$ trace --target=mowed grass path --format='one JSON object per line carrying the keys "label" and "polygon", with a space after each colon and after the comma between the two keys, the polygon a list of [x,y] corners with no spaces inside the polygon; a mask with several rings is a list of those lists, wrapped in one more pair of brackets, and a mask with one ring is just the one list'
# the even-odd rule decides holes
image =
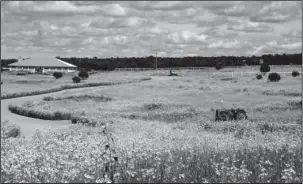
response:
{"label": "mowed grass path", "polygon": [[[37,129],[42,130],[62,128],[66,128],[70,124],[70,120],[55,121],[36,119],[18,115],[11,113],[8,109],[9,104],[17,105],[21,105],[28,101],[41,101],[44,97],[50,94],[42,94],[40,95],[21,97],[10,99],[1,100],[1,121],[9,120],[9,122],[20,126],[21,130],[21,136],[23,137],[30,138],[34,134]],[[69,80],[69,76],[71,79],[71,74],[66,75],[61,79],[54,79],[53,76],[37,75],[18,76],[14,75],[8,75],[4,73],[1,77],[6,76],[1,80],[5,82],[4,83],[1,88],[1,92],[5,94],[12,92],[30,91],[37,90],[41,90],[49,88],[55,83],[60,86],[66,84]],[[80,83],[100,82],[126,82],[139,79],[144,76],[142,76],[127,74],[114,77],[112,73],[105,72],[101,72],[95,75],[91,75],[89,79],[83,81]],[[59,95],[66,91],[71,94],[76,93],[78,89],[67,89],[62,91],[51,93],[55,95],[57,94]],[[100,86],[105,88],[108,86]],[[48,78],[47,83],[45,80]],[[92,87],[95,88],[100,88],[100,87]],[[123,83],[118,85],[124,85]]]}

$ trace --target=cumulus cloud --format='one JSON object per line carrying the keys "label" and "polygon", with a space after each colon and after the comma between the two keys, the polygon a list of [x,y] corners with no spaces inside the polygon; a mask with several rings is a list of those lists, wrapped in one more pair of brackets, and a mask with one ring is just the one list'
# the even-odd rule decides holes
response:
{"label": "cumulus cloud", "polygon": [[283,41],[279,42],[275,40],[273,41],[268,42],[264,45],[254,47],[253,55],[271,54],[284,53],[297,53],[301,51],[302,46],[302,42],[286,43],[284,42],[283,44]]}
{"label": "cumulus cloud", "polygon": [[134,7],[135,9],[147,11],[156,10],[164,10],[168,11],[175,10],[180,10],[192,7],[191,2],[187,1],[142,1],[134,2],[136,1],[132,2],[130,6]]}
{"label": "cumulus cloud", "polygon": [[215,42],[210,44],[209,46],[208,44],[208,48],[218,48],[231,49],[235,49],[240,48],[240,44],[239,41],[235,40],[219,40]]}
{"label": "cumulus cloud", "polygon": [[301,38],[302,36],[302,32],[300,28],[300,30],[296,29],[292,30],[291,30],[286,33],[281,34],[285,37],[296,38]]}
{"label": "cumulus cloud", "polygon": [[264,23],[250,22],[244,22],[240,21],[232,25],[228,25],[228,30],[240,31],[247,32],[271,32],[275,29],[273,27],[269,25]]}
{"label": "cumulus cloud", "polygon": [[150,1],[108,1],[104,2],[90,1],[53,1],[49,2],[41,1],[9,1],[1,3],[1,53],[12,57],[17,53],[53,53],[62,56],[67,53],[77,56],[83,55],[88,56],[93,55],[113,57],[124,56],[144,56],[152,54],[156,51],[163,56],[171,56],[202,55],[206,56],[217,55],[240,55],[269,52],[300,52],[301,44],[301,17],[300,2],[272,2],[218,1],[210,2],[160,1],[156,2]]}
{"label": "cumulus cloud", "polygon": [[294,19],[292,18],[297,18],[301,17],[301,2],[289,1],[274,1],[269,4],[264,6],[258,11],[253,15],[250,18],[251,21],[258,22],[266,22],[275,23],[284,22]]}
{"label": "cumulus cloud", "polygon": [[123,28],[130,27],[147,26],[153,26],[154,24],[155,23],[144,18],[136,17],[127,17],[125,18],[107,18],[91,21],[89,24],[89,26],[97,28]]}
{"label": "cumulus cloud", "polygon": [[180,43],[186,44],[205,43],[207,39],[207,36],[202,34],[196,34],[189,31],[178,31],[180,32],[175,32],[168,34],[166,42],[169,43],[182,44]]}

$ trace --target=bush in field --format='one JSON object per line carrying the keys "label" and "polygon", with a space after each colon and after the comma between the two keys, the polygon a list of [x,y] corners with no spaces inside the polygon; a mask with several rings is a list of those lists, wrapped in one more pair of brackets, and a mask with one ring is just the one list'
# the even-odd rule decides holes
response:
{"label": "bush in field", "polygon": [[54,98],[50,96],[46,96],[42,99],[45,101],[50,101],[54,99]]}
{"label": "bush in field", "polygon": [[81,70],[80,72],[79,70],[78,76],[82,79],[87,79],[89,76],[88,72],[85,70]]}
{"label": "bush in field", "polygon": [[257,74],[256,77],[258,80],[262,79],[263,78],[261,74]]}
{"label": "bush in field", "polygon": [[280,81],[281,78],[279,74],[277,73],[270,73],[268,77],[268,80],[271,82],[276,82]]}
{"label": "bush in field", "polygon": [[27,74],[24,72],[18,72],[17,75],[22,75],[23,76]]}
{"label": "bush in field", "polygon": [[20,132],[20,127],[15,125],[16,124],[12,124],[7,121],[3,121],[2,123],[1,121],[1,138],[8,138],[12,137],[14,138],[20,136],[21,130]]}
{"label": "bush in field", "polygon": [[73,82],[76,83],[80,83],[81,79],[78,77],[76,76],[72,78]]}
{"label": "bush in field", "polygon": [[53,75],[56,79],[60,78],[64,75],[60,72],[54,72]]}
{"label": "bush in field", "polygon": [[267,64],[265,63],[261,65],[260,68],[260,72],[265,73],[269,72],[270,70],[270,66]]}
{"label": "bush in field", "polygon": [[223,67],[222,63],[218,62],[219,63],[216,63],[215,67],[218,71],[219,70]]}
{"label": "bush in field", "polygon": [[296,77],[300,75],[301,74],[297,71],[293,71],[292,74],[293,77]]}

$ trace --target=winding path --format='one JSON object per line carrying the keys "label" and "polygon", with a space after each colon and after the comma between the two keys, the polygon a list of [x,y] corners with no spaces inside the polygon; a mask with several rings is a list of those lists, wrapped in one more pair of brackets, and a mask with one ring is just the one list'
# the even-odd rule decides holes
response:
{"label": "winding path", "polygon": [[[45,130],[49,128],[54,129],[67,127],[71,124],[69,120],[55,120],[57,121],[48,120],[36,119],[23,116],[12,113],[8,110],[9,105],[12,104],[17,105],[21,105],[27,101],[40,101],[42,100],[44,96],[49,96],[49,94],[41,94],[43,95],[29,96],[10,99],[1,100],[1,121],[3,121],[8,120],[9,122],[17,125],[20,126],[21,132],[21,137],[30,138],[34,134],[37,129],[41,130]],[[51,93],[53,94],[58,93],[60,92],[54,92],[56,93]],[[72,89],[70,90],[74,90],[76,89]]]}
{"label": "winding path", "polygon": [[[49,93],[38,95],[21,97],[9,99],[2,99],[1,102],[1,121],[3,121],[8,120],[9,122],[14,124],[20,126],[21,132],[21,137],[30,138],[32,137],[37,129],[40,130],[55,129],[66,128],[71,124],[70,120],[45,120],[32,118],[15,114],[10,112],[8,108],[10,104],[17,105],[21,105],[25,103],[27,101],[42,101],[44,96],[48,96],[51,94],[59,94],[63,92],[69,91],[71,93],[78,90],[83,88],[75,88],[73,89],[66,89],[61,91]],[[111,86],[97,86],[95,87],[88,87],[91,88],[96,88],[101,87],[105,88]],[[132,84],[132,81],[131,83],[119,84],[120,85],[125,85]],[[140,82],[144,82],[145,80],[141,81],[137,81]]]}

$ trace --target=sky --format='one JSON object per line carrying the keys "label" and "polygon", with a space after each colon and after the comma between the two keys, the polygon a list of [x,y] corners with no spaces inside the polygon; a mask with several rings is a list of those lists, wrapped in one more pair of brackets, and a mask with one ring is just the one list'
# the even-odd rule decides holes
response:
{"label": "sky", "polygon": [[100,58],[115,57],[142,57],[156,55],[163,57],[209,56],[259,56],[265,54],[301,53],[302,42],[301,38],[302,18],[301,1],[56,1],[1,1],[1,59],[10,58],[41,56],[80,57],[96,57]]}

